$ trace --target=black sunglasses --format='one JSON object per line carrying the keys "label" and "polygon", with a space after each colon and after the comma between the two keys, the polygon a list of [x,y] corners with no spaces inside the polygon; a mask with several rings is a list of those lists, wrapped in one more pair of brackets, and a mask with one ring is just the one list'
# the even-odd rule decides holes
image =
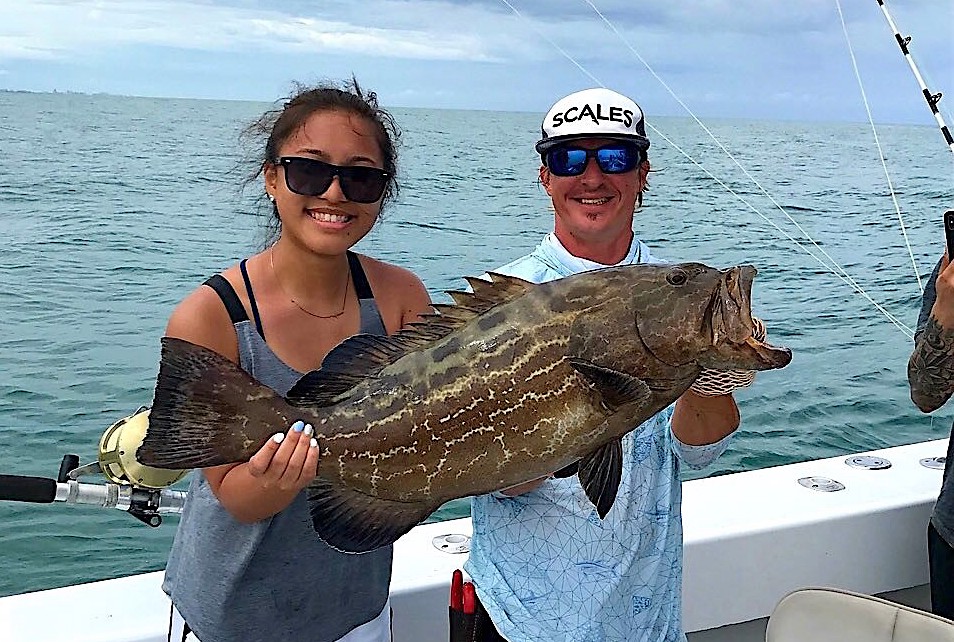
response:
{"label": "black sunglasses", "polygon": [[631,171],[639,165],[644,159],[644,152],[635,145],[623,142],[616,142],[594,149],[588,149],[566,145],[561,145],[551,148],[545,155],[545,164],[552,174],[563,177],[568,176],[577,176],[584,173],[590,158],[596,158],[600,170],[606,174],[619,174]]}
{"label": "black sunglasses", "polygon": [[339,166],[311,158],[286,156],[279,158],[279,164],[284,168],[286,185],[291,192],[306,196],[319,196],[325,193],[336,175],[339,179],[339,184],[342,192],[349,201],[360,203],[373,203],[382,198],[390,175],[381,169],[367,166]]}

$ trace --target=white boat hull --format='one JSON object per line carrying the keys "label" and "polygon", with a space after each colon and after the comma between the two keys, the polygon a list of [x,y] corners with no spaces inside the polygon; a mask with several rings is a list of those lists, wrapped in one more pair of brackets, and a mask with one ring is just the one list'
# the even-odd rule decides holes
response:
{"label": "white boat hull", "polygon": [[[843,456],[685,482],[683,511],[685,536],[684,623],[691,642],[764,641],[765,621],[779,600],[792,590],[808,586],[832,586],[869,594],[877,594],[923,609],[928,608],[926,525],[940,486],[942,470],[924,467],[919,461],[945,455],[946,439],[865,453],[890,460],[890,469],[868,470],[847,466]],[[160,588],[161,571],[110,580],[0,598],[0,640],[14,642],[165,642],[170,603]],[[419,526],[396,543],[392,587],[395,642],[446,641],[448,587],[452,570],[462,567],[466,554],[449,554],[436,549],[431,540],[445,534],[471,534],[469,518]],[[846,486],[838,492],[820,492],[798,484],[799,478],[830,478]]]}

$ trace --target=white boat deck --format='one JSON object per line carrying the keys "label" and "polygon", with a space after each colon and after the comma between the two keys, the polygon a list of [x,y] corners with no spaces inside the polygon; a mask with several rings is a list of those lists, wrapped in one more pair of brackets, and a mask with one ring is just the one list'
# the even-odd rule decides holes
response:
{"label": "white boat deck", "polygon": [[[884,470],[867,470],[846,466],[844,456],[684,482],[685,565],[684,592],[684,623],[692,641],[763,639],[764,621],[782,596],[804,586],[833,586],[874,594],[905,590],[923,609],[923,585],[927,583],[926,523],[940,486],[942,471],[921,466],[920,459],[944,456],[946,439],[864,453],[888,459],[893,465]],[[161,571],[111,580],[0,598],[0,640],[7,642],[159,642],[165,639],[169,602],[160,589]],[[451,533],[470,534],[469,518],[419,526],[396,543],[392,588],[395,642],[446,641],[447,595],[451,571],[462,566],[466,555],[441,552],[431,544],[434,537]],[[798,478],[823,477],[839,481],[846,489],[835,492],[821,492],[798,485]]]}

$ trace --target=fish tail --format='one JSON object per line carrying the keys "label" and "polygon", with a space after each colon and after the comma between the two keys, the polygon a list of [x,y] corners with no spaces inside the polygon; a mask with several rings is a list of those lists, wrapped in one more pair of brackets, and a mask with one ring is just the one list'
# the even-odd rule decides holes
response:
{"label": "fish tail", "polygon": [[163,337],[159,371],[146,434],[135,456],[141,464],[158,468],[186,469],[212,466],[246,461],[276,432],[286,432],[292,409],[279,395],[253,378],[232,361],[213,351],[180,339]]}

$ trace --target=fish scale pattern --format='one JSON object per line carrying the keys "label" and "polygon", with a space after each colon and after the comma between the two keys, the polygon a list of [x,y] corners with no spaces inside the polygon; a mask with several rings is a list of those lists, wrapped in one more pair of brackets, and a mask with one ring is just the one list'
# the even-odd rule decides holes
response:
{"label": "fish scale pattern", "polygon": [[538,489],[511,499],[497,492],[472,499],[473,535],[471,554],[465,569],[475,580],[479,596],[493,615],[499,632],[513,642],[643,642],[682,642],[680,605],[682,549],[681,490],[678,476],[680,461],[695,468],[711,463],[724,450],[726,440],[705,447],[687,447],[671,437],[671,407],[658,414],[624,437],[623,478],[612,510],[601,520],[575,477],[548,480]]}

